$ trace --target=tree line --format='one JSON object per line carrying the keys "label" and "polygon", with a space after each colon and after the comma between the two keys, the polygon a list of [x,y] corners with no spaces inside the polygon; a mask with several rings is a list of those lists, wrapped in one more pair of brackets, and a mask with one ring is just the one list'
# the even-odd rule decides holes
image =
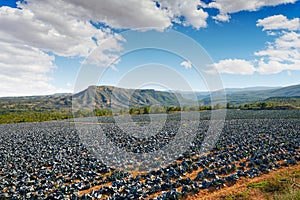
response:
{"label": "tree line", "polygon": [[177,106],[146,106],[132,107],[128,109],[122,109],[118,110],[106,109],[80,110],[73,113],[71,109],[57,110],[32,110],[28,109],[20,110],[16,110],[0,109],[0,123],[9,123],[32,122],[36,122],[56,120],[61,120],[73,118],[84,117],[102,116],[125,115],[154,114],[165,113],[185,112],[204,111],[208,110],[229,109],[256,110],[271,110],[298,109],[300,108],[290,105],[286,104],[282,105],[275,104],[271,102],[257,102],[257,103],[238,105],[236,105],[229,103],[225,105],[218,103],[214,105],[208,105],[196,106],[192,107],[186,106],[181,107]]}

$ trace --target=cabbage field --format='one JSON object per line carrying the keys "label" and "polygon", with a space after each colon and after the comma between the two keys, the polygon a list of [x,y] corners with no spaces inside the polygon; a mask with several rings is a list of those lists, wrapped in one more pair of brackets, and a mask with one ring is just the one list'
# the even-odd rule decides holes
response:
{"label": "cabbage field", "polygon": [[[186,150],[159,168],[146,168],[147,163],[139,163],[139,170],[122,170],[106,164],[107,159],[115,159],[109,156],[111,149],[102,149],[102,154],[97,154],[97,151],[89,146],[78,130],[78,125],[72,121],[56,121],[33,123],[7,124],[0,125],[0,198],[19,199],[157,199],[183,199],[187,196],[197,193],[201,190],[217,190],[234,185],[241,177],[253,178],[277,169],[299,164],[300,158],[300,110],[273,111],[255,111],[229,110],[221,130],[211,149],[203,150],[203,145],[211,122],[209,111],[201,112],[199,119],[194,117],[192,113],[187,114],[187,118],[182,120],[180,113],[170,114],[165,126],[159,127],[160,114],[151,116],[151,120],[155,120],[150,125],[154,133],[137,140],[140,136],[134,134],[135,129],[126,124],[122,128],[133,135],[124,134],[111,117],[98,117],[97,123],[81,123],[80,126],[97,141],[97,133],[95,125],[101,128],[105,133],[106,137],[120,148],[135,154],[154,152],[160,149],[176,137],[176,128],[182,125],[182,130],[191,135],[193,140],[186,143],[179,141],[177,145],[187,145]],[[135,115],[132,120],[141,127],[149,125],[150,121],[148,115]],[[166,159],[162,153],[161,159]],[[106,150],[108,156],[104,157]],[[119,159],[119,164],[124,161]],[[194,124],[198,125],[196,130]]]}

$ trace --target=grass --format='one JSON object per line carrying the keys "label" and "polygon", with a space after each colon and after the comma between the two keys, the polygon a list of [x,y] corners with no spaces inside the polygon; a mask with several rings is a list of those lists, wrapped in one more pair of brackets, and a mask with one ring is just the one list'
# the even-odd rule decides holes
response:
{"label": "grass", "polygon": [[281,194],[275,194],[273,198],[275,200],[300,200],[300,190],[292,190],[285,193]]}
{"label": "grass", "polygon": [[274,193],[272,194],[279,193],[285,193],[287,191],[291,190],[292,188],[291,180],[286,179],[272,178],[269,180],[268,180],[265,186],[261,188],[262,191],[266,193]]}
{"label": "grass", "polygon": [[230,195],[226,197],[225,196],[225,200],[247,200],[249,196],[249,190],[245,190],[247,191],[237,193],[235,194]]}
{"label": "grass", "polygon": [[292,172],[292,176],[296,179],[300,179],[300,170],[296,170]]}
{"label": "grass", "polygon": [[249,183],[246,190],[241,192],[240,191],[234,194],[229,195],[224,198],[227,200],[242,200],[253,199],[253,197],[260,194],[268,200],[300,200],[300,170],[297,170],[291,171],[287,171],[275,174],[275,175],[265,180],[259,182]]}
{"label": "grass", "polygon": [[248,184],[248,186],[246,187],[251,188],[264,188],[266,186],[267,182],[268,181],[261,181],[263,182],[253,183]]}

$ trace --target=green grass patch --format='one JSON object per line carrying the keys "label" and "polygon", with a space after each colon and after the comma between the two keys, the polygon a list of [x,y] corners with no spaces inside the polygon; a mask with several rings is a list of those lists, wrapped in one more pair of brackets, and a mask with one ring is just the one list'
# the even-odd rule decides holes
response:
{"label": "green grass patch", "polygon": [[267,184],[269,183],[267,181],[263,181],[261,182],[255,183],[251,183],[246,186],[249,188],[264,188],[266,185]]}
{"label": "green grass patch", "polygon": [[245,190],[247,191],[237,193],[235,194],[230,195],[225,198],[225,200],[244,200],[248,199],[249,195],[249,190]]}
{"label": "green grass patch", "polygon": [[292,177],[298,179],[300,178],[300,170],[296,170],[292,172]]}
{"label": "green grass patch", "polygon": [[272,178],[268,180],[265,186],[261,188],[263,192],[272,193],[283,193],[291,189],[291,181],[287,179]]}
{"label": "green grass patch", "polygon": [[285,193],[281,194],[275,194],[274,196],[274,200],[300,200],[300,191],[299,189],[297,190],[291,190]]}
{"label": "green grass patch", "polygon": [[299,188],[296,188],[294,183],[296,178],[297,180],[300,176],[300,170],[296,170],[296,171],[277,174],[276,176],[272,177],[267,180],[261,182],[255,183],[251,183],[247,185],[248,188],[259,189],[264,194],[267,199],[278,200],[300,200],[300,192]]}

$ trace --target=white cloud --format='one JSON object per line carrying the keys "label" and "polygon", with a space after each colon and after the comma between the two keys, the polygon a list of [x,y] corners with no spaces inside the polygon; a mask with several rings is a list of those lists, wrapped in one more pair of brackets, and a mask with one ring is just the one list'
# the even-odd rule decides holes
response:
{"label": "white cloud", "polygon": [[[192,26],[198,29],[207,26],[206,21],[208,14],[201,9],[198,9],[198,1],[179,1],[163,0],[160,2],[161,6],[159,8],[153,0],[145,1],[129,0],[125,1],[113,0],[88,0],[84,1],[78,0],[45,0],[41,1],[35,0],[28,0],[22,3],[17,3],[18,8],[13,8],[4,6],[0,7],[0,42],[3,47],[1,57],[13,58],[14,56],[21,57],[35,51],[35,65],[32,60],[23,58],[9,64],[8,60],[5,60],[6,71],[9,72],[27,73],[27,77],[34,77],[40,69],[40,75],[35,77],[42,77],[45,88],[42,92],[48,91],[49,93],[55,89],[50,83],[50,69],[54,62],[54,57],[49,56],[45,52],[64,57],[87,57],[97,46],[97,57],[90,57],[89,62],[97,63],[98,66],[105,66],[113,61],[115,65],[119,61],[117,52],[122,49],[121,44],[123,39],[112,31],[115,29],[131,29],[138,28],[162,30],[172,26],[172,23],[179,23],[185,26]],[[38,86],[23,76],[16,77],[12,74],[2,74],[4,80],[11,81],[12,90],[14,90],[14,82],[22,81],[28,83],[28,88],[34,88]],[[110,44],[103,45],[108,38],[112,38]],[[94,27],[97,23],[102,24],[99,28]],[[49,58],[49,63],[44,62],[45,58]],[[27,71],[36,67],[37,71]],[[14,93],[6,92],[7,96]],[[14,49],[10,51],[9,50],[13,45]],[[113,69],[118,70],[112,64]],[[23,92],[27,93],[26,87]],[[40,91],[37,87],[36,91]]]}
{"label": "white cloud", "polygon": [[[298,24],[297,26],[295,22],[299,23],[298,18],[292,20],[288,20],[285,16],[281,15],[276,15],[275,17],[273,16],[258,21],[259,26],[263,26],[265,30],[273,30],[282,29],[271,35],[277,36],[273,42],[268,42],[266,48],[262,50],[255,52],[254,55],[258,61],[253,61],[252,64],[247,61],[233,59],[222,60],[215,64],[216,69],[221,73],[242,74],[251,74],[256,71],[257,72],[264,75],[281,73],[283,71],[287,71],[288,75],[294,70],[300,70],[300,34]],[[243,66],[240,73],[238,65]]]}
{"label": "white cloud", "polygon": [[122,49],[123,51],[122,43],[120,42],[124,42],[126,41],[122,36],[115,34],[101,43],[100,43],[98,47],[86,58],[86,63],[102,67],[107,67],[109,66],[116,70],[116,66],[112,66],[116,64],[120,61],[120,53]]}
{"label": "white cloud", "polygon": [[[87,57],[102,41],[113,36],[115,41],[123,40],[120,36],[113,34],[109,28],[104,28],[98,29],[91,24],[88,19],[78,18],[67,12],[68,6],[61,1],[53,1],[52,7],[41,3],[35,3],[31,1],[26,4],[18,4],[19,8],[13,8],[4,6],[0,8],[0,35],[1,51],[0,58],[2,85],[1,96],[40,94],[48,94],[58,92],[63,90],[55,88],[51,83],[51,72],[54,67],[54,56],[49,56],[44,52],[50,52],[57,55],[66,57],[75,56]],[[111,49],[120,48],[118,41],[110,44]],[[108,55],[103,52],[98,59],[107,60]]]}
{"label": "white cloud", "polygon": [[284,32],[283,35],[275,40],[275,44],[274,44],[277,49],[285,49],[298,50],[298,54],[299,53],[300,47],[300,33],[292,31],[293,32]]}
{"label": "white cloud", "polygon": [[[207,5],[199,0],[158,0],[159,7],[155,1],[150,0],[146,1],[130,0],[125,1],[115,0],[88,0],[84,1],[78,0],[27,0],[26,3],[18,3],[18,8],[0,7],[0,40],[1,48],[0,53],[1,86],[3,95],[23,94],[36,94],[51,93],[58,90],[52,85],[50,72],[55,68],[54,57],[48,54],[52,54],[64,57],[86,57],[97,47],[97,57],[90,56],[88,61],[104,67],[109,63],[117,64],[119,60],[118,53],[122,48],[123,38],[114,33],[114,29],[130,29],[139,28],[161,30],[171,27],[174,22],[199,29],[207,26],[208,13],[201,8],[212,7],[220,10],[219,15],[212,17],[217,21],[230,21],[230,14],[243,10],[256,10],[263,6],[287,3],[293,3],[297,0],[260,0],[246,1],[216,0]],[[285,34],[273,44],[273,52],[291,49],[290,45],[297,46],[299,41],[296,31],[294,34]],[[250,74],[253,66],[248,60],[243,63],[239,59],[231,60],[232,68],[225,62],[219,62],[219,69],[225,73],[232,73],[236,71],[235,64],[246,64],[250,69],[241,69],[240,74]],[[257,52],[257,56],[270,59],[263,59],[266,64],[271,60],[271,47],[263,52]],[[290,53],[282,54],[282,59],[291,62],[296,59],[297,51]],[[97,28],[90,22],[101,24],[101,28]],[[286,21],[294,25],[296,19]],[[112,37],[110,44],[103,42]],[[286,29],[297,30],[291,25]],[[187,60],[184,67],[189,68]],[[273,60],[279,62],[283,61]]]}
{"label": "white cloud", "polygon": [[0,86],[1,90],[0,92],[0,96],[30,95],[37,94],[35,95],[45,94],[49,94],[59,91],[48,82],[52,80],[46,74],[51,71],[56,67],[53,63],[54,57],[46,54],[38,49],[27,46],[15,44],[11,44],[0,42],[0,61]]}
{"label": "white cloud", "polygon": [[294,3],[298,0],[240,0],[236,1],[232,0],[213,0],[213,1],[207,4],[206,4],[202,2],[201,5],[205,8],[215,8],[219,10],[220,14],[215,17],[215,19],[222,21],[229,21],[224,17],[228,14],[235,13],[241,11],[255,11],[265,6],[274,6],[282,4],[293,3]]}
{"label": "white cloud", "polygon": [[288,63],[284,63],[272,60],[268,61],[261,60],[259,63],[257,70],[260,74],[268,75],[269,74],[276,74],[286,70],[300,70],[299,64],[291,63],[293,64]]}
{"label": "white cloud", "polygon": [[[113,29],[133,29],[138,28],[163,30],[169,27],[174,23],[178,23],[187,26],[192,26],[198,29],[207,26],[206,21],[208,14],[198,7],[198,0],[186,1],[160,0],[161,7],[154,1],[149,0],[145,1],[129,0],[125,1],[113,0],[88,0],[84,1],[78,0],[45,0],[41,1],[35,0],[28,0],[22,3],[17,3],[18,8],[13,8],[4,6],[0,8],[0,42],[4,44],[1,56],[7,58],[14,58],[14,56],[31,54],[33,49],[35,49],[37,58],[34,62],[27,59],[18,60],[18,62],[6,63],[6,71],[11,72],[18,70],[20,73],[27,72],[28,76],[32,76],[36,75],[34,71],[26,72],[33,67],[42,74],[45,82],[41,85],[52,87],[50,84],[49,64],[38,61],[48,56],[45,52],[64,57],[76,57],[78,56],[86,58],[94,49],[98,47],[96,55],[88,58],[88,62],[101,66],[105,66],[113,61],[115,65],[119,61],[118,57],[118,53],[122,48],[123,38],[114,33]],[[6,73],[5,77],[11,80],[15,80],[14,73]],[[53,65],[54,57],[49,56],[51,65]],[[96,28],[98,23],[101,24],[100,28]],[[11,45],[16,48],[7,49]],[[115,70],[117,70],[113,64],[111,67]],[[111,43],[104,42],[109,39]],[[43,54],[42,58],[37,57]],[[16,68],[16,64],[21,65]],[[24,83],[28,80],[24,78]],[[3,71],[0,75],[4,76]]]}
{"label": "white cloud", "polygon": [[276,36],[278,34],[276,32],[272,31],[267,31],[267,35],[270,36]]}
{"label": "white cloud", "polygon": [[76,12],[77,15],[84,15],[88,14],[88,18],[97,22],[104,23],[111,27],[116,28],[145,28],[152,27],[163,28],[163,29],[172,25],[169,19],[166,11],[157,8],[154,1],[144,1],[130,0],[126,1],[112,0],[102,0],[100,4],[98,0],[90,0],[86,1],[76,0],[67,0],[67,4],[73,4],[77,8],[79,7],[83,9],[83,12]]}
{"label": "white cloud", "polygon": [[[61,26],[62,21],[56,21],[53,17],[53,12],[57,15],[64,15],[64,17],[70,17],[84,21],[88,21],[90,20],[96,23],[103,23],[111,28],[124,29],[131,29],[140,28],[162,30],[171,26],[172,26],[172,22],[182,24],[186,26],[192,26],[198,29],[207,26],[206,20],[209,14],[199,7],[199,0],[158,0],[160,7],[156,7],[156,2],[148,0],[144,1],[132,0],[123,1],[115,0],[102,0],[100,4],[98,0],[88,0],[84,1],[78,0],[58,0],[54,1],[48,0],[41,1],[33,0],[28,0],[26,4],[18,4],[23,8],[29,9],[35,14],[37,19],[50,22],[57,26]],[[56,16],[58,20],[60,16]],[[181,19],[182,16],[185,19]]]}
{"label": "white cloud", "polygon": [[98,29],[93,26],[87,21],[80,20],[66,14],[66,12],[51,12],[51,16],[47,9],[41,13],[45,15],[39,18],[36,13],[24,7],[24,5],[20,5],[21,9],[6,7],[7,6],[0,7],[0,36],[1,52],[0,56],[1,80],[1,96],[40,94],[48,94],[63,90],[54,87],[51,83],[51,76],[50,72],[54,69],[54,56],[50,56],[44,52],[51,52],[57,55],[69,57],[70,56],[86,56],[96,47],[98,42],[112,36],[110,29]]}
{"label": "white cloud", "polygon": [[255,53],[256,56],[260,57],[260,62],[259,62],[257,71],[262,74],[272,74],[279,73],[285,70],[300,70],[300,34],[293,31],[291,32],[283,32],[281,36],[274,41],[273,43],[269,43],[268,47],[264,50],[256,52]]}
{"label": "white cloud", "polygon": [[189,61],[184,61],[180,63],[180,65],[187,69],[192,68],[192,63]]}
{"label": "white cloud", "polygon": [[231,17],[227,14],[218,14],[217,16],[213,16],[212,18],[218,21],[229,22],[230,18]]}
{"label": "white cloud", "polygon": [[50,9],[46,7],[42,17],[38,16],[37,14],[27,8],[19,9],[7,7],[0,7],[0,24],[1,28],[0,33],[0,40],[9,43],[28,45],[46,51],[50,51],[61,56],[86,56],[97,46],[96,42],[91,38],[95,38],[98,40],[102,40],[110,36],[110,30],[101,29],[97,29],[91,25],[88,21],[82,21],[67,15],[63,12],[52,12],[47,15],[46,14]]}
{"label": "white cloud", "polygon": [[275,16],[270,16],[263,19],[260,19],[258,20],[256,25],[258,26],[262,26],[263,28],[263,30],[280,30],[284,29],[291,30],[299,30],[300,28],[300,20],[299,18],[295,18],[290,20],[285,16],[281,15],[273,15]]}
{"label": "white cloud", "polygon": [[[190,25],[197,29],[202,28],[207,26],[206,20],[208,17],[208,13],[203,10],[202,8],[198,8],[199,2],[198,0],[159,0],[162,9],[167,11],[171,20],[171,21],[182,24],[185,26],[190,26]],[[184,16],[184,20],[183,21],[179,18]]]}
{"label": "white cloud", "polygon": [[219,73],[228,74],[234,74],[249,75],[253,74],[256,70],[252,63],[248,61],[239,59],[227,59],[219,61],[219,62],[212,65],[211,66],[215,68]]}
{"label": "white cloud", "polygon": [[270,74],[276,74],[285,71],[300,70],[300,34],[292,31],[293,32],[284,32],[280,37],[276,38],[274,42],[268,43],[266,49],[254,53],[258,60],[258,62],[254,61],[252,63],[248,61],[237,59],[230,59],[222,60],[215,64],[214,65],[219,73],[232,74],[237,74],[246,75],[253,74],[255,71],[261,74],[267,75]]}

